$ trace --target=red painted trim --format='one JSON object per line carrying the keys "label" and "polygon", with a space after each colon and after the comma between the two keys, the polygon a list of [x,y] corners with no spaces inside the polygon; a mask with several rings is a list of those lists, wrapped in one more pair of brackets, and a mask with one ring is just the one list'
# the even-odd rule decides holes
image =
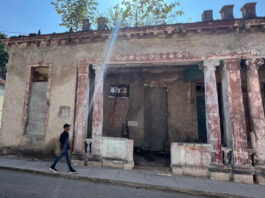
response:
{"label": "red painted trim", "polygon": [[50,101],[51,82],[52,72],[52,64],[46,64],[42,62],[39,62],[39,63],[28,65],[28,72],[26,82],[26,87],[24,103],[23,114],[22,122],[23,126],[23,135],[27,134],[26,133],[26,128],[28,120],[29,112],[30,86],[32,82],[32,74],[33,68],[40,67],[47,67],[49,68],[48,75],[48,83],[46,101],[47,99],[47,106],[45,118],[45,122],[44,124],[45,128],[47,127],[48,119],[48,112]]}

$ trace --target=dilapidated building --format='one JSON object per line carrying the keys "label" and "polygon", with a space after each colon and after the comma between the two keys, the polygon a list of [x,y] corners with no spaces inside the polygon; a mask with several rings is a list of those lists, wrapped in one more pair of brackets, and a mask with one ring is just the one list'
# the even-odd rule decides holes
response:
{"label": "dilapidated building", "polygon": [[264,116],[265,76],[264,60],[265,56],[265,18],[256,16],[256,3],[248,3],[241,8],[243,18],[235,19],[233,15],[233,5],[224,6],[221,11],[222,20],[213,20],[211,9],[202,13],[202,22],[121,29],[115,31],[98,28],[96,31],[90,30],[88,20],[84,24],[83,31],[44,35],[34,35],[14,37],[2,40],[10,49],[1,133],[0,138],[2,152],[42,153],[47,154],[55,152],[59,135],[64,123],[72,124],[72,135],[75,160],[90,165],[119,167],[128,169],[145,164],[152,166],[161,165],[171,167],[174,174],[202,176],[220,180],[232,180],[240,182],[265,184],[265,120]]}

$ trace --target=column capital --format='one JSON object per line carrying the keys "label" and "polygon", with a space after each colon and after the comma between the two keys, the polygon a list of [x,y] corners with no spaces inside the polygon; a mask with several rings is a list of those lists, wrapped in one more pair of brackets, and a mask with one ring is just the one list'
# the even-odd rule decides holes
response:
{"label": "column capital", "polygon": [[212,59],[210,60],[204,60],[202,64],[199,66],[201,70],[202,69],[204,71],[211,71],[209,70],[213,71],[211,70],[215,71],[217,66],[221,65],[220,64],[220,60],[218,59]]}
{"label": "column capital", "polygon": [[248,58],[250,59],[246,59],[245,64],[246,62],[247,70],[255,70],[259,69],[260,66],[264,65],[264,59],[258,58]]}
{"label": "column capital", "polygon": [[92,67],[95,71],[101,71],[103,66],[102,64],[93,64]]}
{"label": "column capital", "polygon": [[225,61],[224,59],[224,64],[226,69],[229,70],[240,70],[241,68],[241,59],[226,59]]}
{"label": "column capital", "polygon": [[89,73],[89,66],[87,65],[79,65],[78,68],[78,75],[87,74]]}

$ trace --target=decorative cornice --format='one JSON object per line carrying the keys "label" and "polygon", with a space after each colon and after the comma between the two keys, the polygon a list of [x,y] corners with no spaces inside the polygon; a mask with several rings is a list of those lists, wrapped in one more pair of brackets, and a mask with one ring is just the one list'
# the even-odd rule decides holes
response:
{"label": "decorative cornice", "polygon": [[[217,61],[215,64],[220,65],[220,60],[224,60],[224,62],[229,63],[228,69],[232,69],[232,65],[235,65],[234,61],[240,61],[246,57],[255,57],[258,55],[253,52],[243,52],[224,54],[209,54],[205,57],[201,57],[193,55],[188,52],[184,51],[179,51],[175,52],[165,52],[159,53],[127,54],[123,55],[119,54],[111,58],[106,64],[121,65],[119,64],[141,64],[160,63],[167,64],[167,63],[171,64],[178,63],[186,63],[184,62],[191,63],[199,64],[199,62],[204,62],[204,66],[210,64],[214,64],[214,62]],[[98,58],[98,57],[90,59],[86,57],[80,58],[78,66],[83,65],[96,65],[100,67],[104,62],[102,58]],[[203,69],[203,66],[200,68]],[[230,67],[231,64],[231,68]]]}
{"label": "decorative cornice", "polygon": [[245,59],[249,58],[256,57],[258,53],[257,52],[253,50],[248,50],[250,51],[243,51],[231,52],[224,54],[211,53],[207,54],[205,59],[217,59],[228,60],[241,59]]}
{"label": "decorative cornice", "polygon": [[249,58],[251,59],[246,59],[245,61],[247,68],[247,70],[255,70],[259,69],[260,66],[264,65],[264,59],[256,58]]}
{"label": "decorative cornice", "polygon": [[138,54],[116,55],[118,56],[113,57],[110,62],[113,63],[148,63],[165,62],[184,61],[200,60],[199,59],[199,57],[194,56],[187,52],[180,51],[178,52],[170,52],[158,53]]}
{"label": "decorative cornice", "polygon": [[[265,18],[261,17],[254,20],[248,20],[236,19],[227,21],[219,20],[220,21],[204,22],[191,23],[177,24],[167,25],[153,26],[139,27],[123,28],[119,30],[118,39],[125,40],[146,39],[159,38],[172,37],[177,34],[184,35],[188,33],[212,33],[210,34],[219,33],[237,33],[249,31],[252,28],[251,32],[255,31],[260,32],[264,32],[265,28]],[[1,40],[6,46],[11,47],[17,48],[38,47],[52,46],[71,45],[83,44],[87,43],[107,41],[112,35],[111,29],[106,31],[102,31],[80,32],[70,33],[70,32],[54,34],[40,35],[25,36],[13,37],[6,39]],[[246,31],[245,27],[248,27]]]}

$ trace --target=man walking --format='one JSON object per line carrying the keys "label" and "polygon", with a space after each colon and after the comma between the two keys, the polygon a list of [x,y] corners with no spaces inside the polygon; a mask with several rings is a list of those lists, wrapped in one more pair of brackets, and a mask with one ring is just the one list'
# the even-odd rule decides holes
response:
{"label": "man walking", "polygon": [[58,156],[49,169],[54,172],[57,172],[57,169],[55,167],[56,165],[63,156],[65,156],[67,164],[69,169],[69,173],[76,173],[76,170],[73,169],[71,165],[69,154],[70,145],[69,140],[69,134],[70,126],[72,126],[68,124],[64,124],[63,129],[64,127],[64,132],[61,133],[59,141],[60,141],[60,147],[59,145],[60,153],[62,153]]}

